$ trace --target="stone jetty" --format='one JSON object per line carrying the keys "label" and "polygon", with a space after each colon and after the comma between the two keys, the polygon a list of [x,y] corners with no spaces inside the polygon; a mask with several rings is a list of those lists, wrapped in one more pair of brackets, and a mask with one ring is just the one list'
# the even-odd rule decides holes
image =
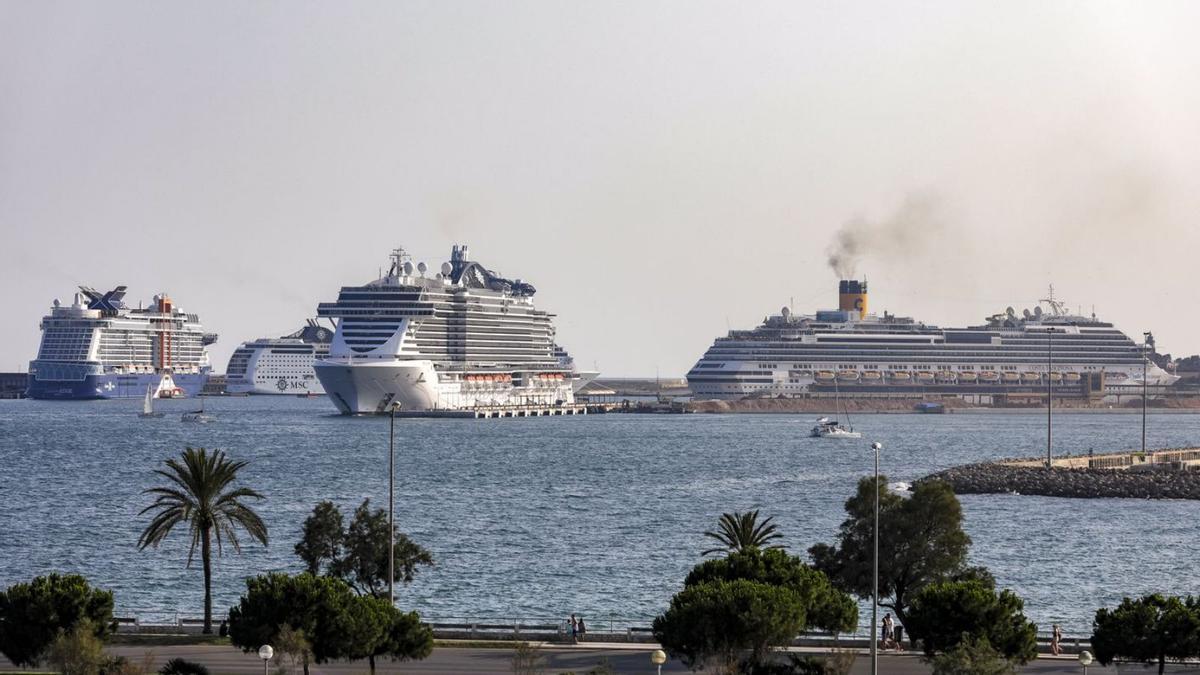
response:
{"label": "stone jetty", "polygon": [[1009,460],[960,466],[930,475],[920,480],[941,480],[949,483],[957,494],[989,494],[1002,493],[1078,498],[1200,499],[1200,448],[1184,448],[1143,453],[1135,452],[1056,458],[1049,469],[1043,460],[1031,459]]}

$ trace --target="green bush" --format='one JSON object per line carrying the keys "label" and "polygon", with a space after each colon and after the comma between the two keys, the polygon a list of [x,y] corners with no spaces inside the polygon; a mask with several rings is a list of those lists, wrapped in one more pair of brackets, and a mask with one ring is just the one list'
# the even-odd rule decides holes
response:
{"label": "green bush", "polygon": [[192,662],[182,658],[174,658],[170,660],[158,671],[160,675],[210,675],[207,667],[197,663]]}
{"label": "green bush", "polygon": [[79,625],[84,622],[95,639],[102,640],[110,632],[113,621],[113,596],[111,592],[92,588],[84,577],[72,574],[62,575],[56,573],[48,576],[35,578],[32,582],[17,584],[0,593],[0,652],[18,666],[36,665],[61,633],[70,633]]}
{"label": "green bush", "polygon": [[1016,671],[1015,663],[1005,658],[1003,654],[991,647],[986,638],[964,635],[955,646],[930,659],[931,675],[1013,675]]}

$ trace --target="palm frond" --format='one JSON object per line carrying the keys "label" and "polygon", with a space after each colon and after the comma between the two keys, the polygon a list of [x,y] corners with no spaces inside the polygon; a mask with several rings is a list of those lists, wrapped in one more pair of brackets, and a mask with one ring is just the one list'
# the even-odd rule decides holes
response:
{"label": "palm frond", "polygon": [[758,523],[759,510],[745,512],[724,513],[719,517],[717,531],[705,531],[704,535],[719,542],[722,546],[704,551],[702,555],[737,552],[753,549],[783,549],[782,545],[769,543],[782,537],[773,521],[774,517],[769,517]]}

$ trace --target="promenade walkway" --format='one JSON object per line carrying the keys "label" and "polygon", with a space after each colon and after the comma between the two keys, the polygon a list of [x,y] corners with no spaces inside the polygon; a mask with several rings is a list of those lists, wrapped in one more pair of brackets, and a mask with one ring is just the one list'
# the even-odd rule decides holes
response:
{"label": "promenade walkway", "polygon": [[[544,672],[550,675],[565,672],[583,673],[605,660],[617,673],[646,674],[655,672],[649,661],[649,654],[657,646],[645,644],[589,643],[585,645],[546,644],[539,652],[545,659]],[[379,673],[434,673],[466,675],[512,673],[513,649],[503,648],[443,647],[436,648],[430,658],[417,662],[395,663],[384,660],[377,663]],[[181,657],[206,665],[213,675],[224,674],[254,675],[263,672],[262,663],[254,654],[244,654],[234,647],[211,645],[165,646],[150,648],[135,646],[114,646],[107,651],[140,663],[147,652],[152,652],[155,670],[171,658]],[[919,655],[912,653],[896,654],[881,654],[880,673],[887,675],[927,675],[930,671]],[[1044,656],[1024,667],[1021,672],[1043,675],[1082,675],[1082,669],[1074,657],[1050,657]],[[310,665],[310,675],[356,674],[368,672],[364,662]],[[1200,664],[1168,665],[1167,670],[1174,675],[1200,674]],[[870,657],[864,650],[854,665],[851,675],[869,675]],[[690,673],[678,661],[671,661],[662,668],[664,673]],[[1118,675],[1117,668],[1088,667],[1088,675]],[[1122,670],[1153,675],[1154,671],[1126,665]],[[0,673],[15,670],[9,662],[0,657]],[[818,653],[823,650],[803,648],[794,651]],[[53,672],[44,668],[32,672]],[[297,667],[292,673],[302,672]]]}

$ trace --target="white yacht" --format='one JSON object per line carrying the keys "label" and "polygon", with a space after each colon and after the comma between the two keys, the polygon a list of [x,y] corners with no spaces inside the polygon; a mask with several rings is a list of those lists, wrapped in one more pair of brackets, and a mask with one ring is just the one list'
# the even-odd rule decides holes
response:
{"label": "white yacht", "polygon": [[557,350],[552,315],[533,306],[534,286],[519,279],[510,280],[470,259],[467,246],[454,246],[449,260],[434,273],[400,248],[393,251],[389,270],[383,277],[363,285],[342,287],[336,302],[320,303],[317,315],[337,322],[327,357],[316,360],[315,372],[331,401],[343,414],[377,414],[398,406],[401,411],[455,410],[505,406],[551,406],[572,404],[577,376],[565,351]]}
{"label": "white yacht", "polygon": [[226,391],[231,394],[278,395],[323,395],[324,390],[314,371],[314,362],[328,354],[335,330],[310,319],[304,327],[294,333],[278,338],[263,338],[241,344],[231,356],[226,369]]}

